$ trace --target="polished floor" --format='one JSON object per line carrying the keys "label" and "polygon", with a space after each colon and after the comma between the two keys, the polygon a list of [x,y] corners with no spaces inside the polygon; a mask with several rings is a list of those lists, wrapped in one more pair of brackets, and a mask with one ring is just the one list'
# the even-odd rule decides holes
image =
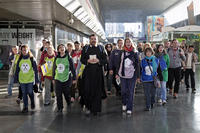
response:
{"label": "polished floor", "polygon": [[134,110],[132,116],[127,116],[121,113],[121,103],[120,98],[113,95],[108,97],[107,99],[103,101],[102,112],[99,116],[92,116],[88,117],[82,112],[80,107],[78,103],[74,103],[70,109],[65,106],[65,109],[62,115],[57,113],[56,112],[56,104],[54,100],[52,100],[52,105],[44,108],[43,104],[42,95],[36,94],[35,97],[37,105],[35,110],[31,111],[27,114],[22,114],[20,111],[23,105],[17,105],[15,101],[16,99],[16,95],[11,98],[5,99],[3,95],[0,98],[0,133],[149,133],[200,133],[200,81],[199,83],[200,76],[200,67],[199,65],[196,74],[196,83],[197,93],[192,95],[191,90],[186,92],[184,84],[181,84],[180,93],[178,99],[173,99],[172,96],[168,95],[168,104],[165,106],[156,105],[154,109],[148,112],[143,111],[145,105],[143,91],[142,89],[137,89],[135,97],[134,106]]}

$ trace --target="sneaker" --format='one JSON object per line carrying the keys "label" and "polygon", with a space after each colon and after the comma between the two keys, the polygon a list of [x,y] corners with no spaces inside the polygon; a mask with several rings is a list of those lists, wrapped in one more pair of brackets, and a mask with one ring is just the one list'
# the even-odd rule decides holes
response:
{"label": "sneaker", "polygon": [[31,109],[35,109],[35,104],[31,104]]}
{"label": "sneaker", "polygon": [[57,112],[58,113],[62,113],[63,110],[62,109],[58,109]]}
{"label": "sneaker", "polygon": [[107,94],[110,95],[111,95],[111,91],[107,91]]}
{"label": "sneaker", "polygon": [[127,113],[127,115],[131,115],[132,113],[132,111],[128,110]]}
{"label": "sneaker", "polygon": [[74,97],[71,97],[71,101],[72,103],[76,100],[75,99]]}
{"label": "sneaker", "polygon": [[162,104],[163,106],[167,103],[166,100],[163,100]]}
{"label": "sneaker", "polygon": [[87,110],[85,105],[84,104],[82,109],[84,113],[85,111],[86,113],[86,109]]}
{"label": "sneaker", "polygon": [[44,103],[44,106],[49,106],[51,104],[49,103]]}
{"label": "sneaker", "polygon": [[54,98],[55,98],[55,93],[53,92],[51,92],[51,97]]}
{"label": "sneaker", "polygon": [[162,102],[161,98],[160,100],[159,98],[158,103],[161,104]]}
{"label": "sneaker", "polygon": [[179,98],[178,97],[177,93],[174,93],[173,98],[175,99]]}
{"label": "sneaker", "polygon": [[155,108],[154,107],[154,104],[151,104],[151,109]]}
{"label": "sneaker", "polygon": [[192,93],[196,93],[196,89],[194,87],[192,90]]}
{"label": "sneaker", "polygon": [[27,113],[28,112],[28,108],[23,108],[22,113]]}
{"label": "sneaker", "polygon": [[124,105],[122,107],[122,111],[126,111],[127,107],[128,106]]}
{"label": "sneaker", "polygon": [[86,109],[85,114],[88,115],[91,113],[90,110]]}
{"label": "sneaker", "polygon": [[145,108],[144,111],[150,111],[152,109],[148,108]]}
{"label": "sneaker", "polygon": [[42,93],[42,90],[38,90],[38,93]]}

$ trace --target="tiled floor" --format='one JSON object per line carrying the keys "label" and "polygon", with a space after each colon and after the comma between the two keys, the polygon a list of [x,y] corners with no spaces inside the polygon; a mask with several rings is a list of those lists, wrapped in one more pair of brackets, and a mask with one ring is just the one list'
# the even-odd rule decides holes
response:
{"label": "tiled floor", "polygon": [[197,94],[191,94],[191,89],[189,93],[186,92],[184,84],[181,85],[180,93],[178,99],[174,99],[168,94],[168,103],[166,106],[162,106],[156,105],[154,109],[149,112],[143,111],[145,105],[143,91],[142,89],[138,89],[135,97],[134,106],[134,111],[132,116],[128,117],[121,113],[121,102],[119,97],[110,96],[105,100],[103,102],[103,110],[100,116],[94,117],[89,117],[85,116],[80,107],[78,103],[76,103],[69,109],[65,108],[65,109],[62,115],[56,113],[56,105],[53,99],[52,101],[52,105],[44,108],[43,103],[42,96],[35,95],[37,105],[35,110],[30,112],[25,115],[20,112],[22,105],[17,105],[15,101],[17,96],[13,96],[12,98],[6,99],[1,96],[0,101],[0,132],[3,133],[67,133],[149,133],[200,133],[200,81],[199,83],[200,76],[200,66],[196,73],[196,82]]}

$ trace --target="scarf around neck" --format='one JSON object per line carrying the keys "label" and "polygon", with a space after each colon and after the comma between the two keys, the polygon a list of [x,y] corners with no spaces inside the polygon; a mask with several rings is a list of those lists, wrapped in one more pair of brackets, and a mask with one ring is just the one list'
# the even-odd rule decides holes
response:
{"label": "scarf around neck", "polygon": [[158,66],[155,59],[156,57],[155,56],[151,56],[151,57],[146,56],[145,58],[147,61],[148,65],[151,65],[148,63],[152,62],[153,69],[153,73],[155,73],[157,70],[157,66]]}
{"label": "scarf around neck", "polygon": [[129,52],[133,51],[133,47],[132,44],[130,48],[128,48],[125,46],[124,45],[124,50],[128,52]]}

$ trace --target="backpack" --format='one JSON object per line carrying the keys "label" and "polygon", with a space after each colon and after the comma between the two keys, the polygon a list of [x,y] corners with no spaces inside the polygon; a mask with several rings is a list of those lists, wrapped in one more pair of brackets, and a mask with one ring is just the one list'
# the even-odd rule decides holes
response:
{"label": "backpack", "polygon": [[[99,45],[96,46],[99,48],[99,49],[101,53],[102,53],[104,49],[103,46]],[[85,48],[85,53],[87,53],[89,46],[90,45],[86,45]]]}
{"label": "backpack", "polygon": [[[33,58],[34,57],[30,57],[32,68],[33,66],[33,60],[34,62]],[[21,61],[22,57],[21,55],[20,57],[17,64]]]}

